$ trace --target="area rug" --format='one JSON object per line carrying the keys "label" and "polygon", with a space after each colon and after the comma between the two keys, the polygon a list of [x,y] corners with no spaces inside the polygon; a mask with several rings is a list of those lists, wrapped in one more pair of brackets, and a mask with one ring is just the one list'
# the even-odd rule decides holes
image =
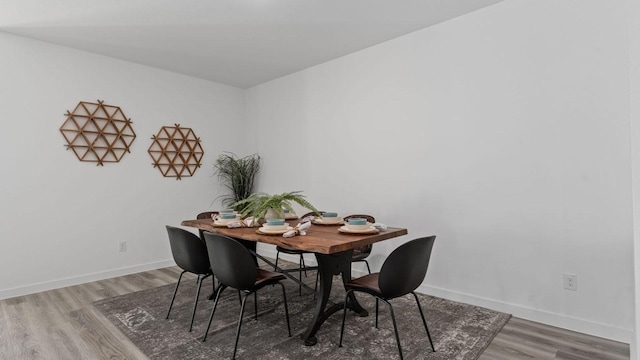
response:
{"label": "area rug", "polygon": [[[253,296],[248,299],[237,354],[238,359],[395,359],[399,358],[389,311],[384,303],[380,303],[379,329],[375,329],[375,300],[367,295],[358,293],[358,300],[371,315],[361,318],[350,312],[347,317],[343,347],[338,347],[342,311],[332,315],[321,327],[317,334],[318,342],[315,346],[304,346],[300,338],[312,316],[314,305],[313,293],[307,292],[299,295],[297,285],[288,279],[285,283],[291,323],[292,337],[287,336],[281,288],[277,286],[264,288],[258,292],[258,320],[254,320]],[[97,301],[93,304],[144,353],[151,359],[231,359],[240,308],[237,292],[231,289],[225,291],[220,301],[206,343],[202,340],[213,303],[206,298],[212,287],[209,279],[204,282],[192,332],[188,331],[195,292],[195,281],[182,281],[169,319],[165,319],[167,310],[175,285],[169,285]],[[510,315],[470,305],[419,294],[436,351],[432,353],[413,295],[392,300],[405,359],[470,360],[477,359],[509,319]],[[331,301],[341,302],[344,295],[339,278],[335,277]],[[307,279],[315,280],[315,273],[310,272]]]}

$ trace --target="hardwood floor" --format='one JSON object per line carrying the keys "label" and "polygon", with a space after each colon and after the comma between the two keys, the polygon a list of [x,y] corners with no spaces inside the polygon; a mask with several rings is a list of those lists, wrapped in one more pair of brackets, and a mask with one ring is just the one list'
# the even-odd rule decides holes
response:
{"label": "hardwood floor", "polygon": [[[44,292],[0,301],[0,359],[25,360],[42,359],[148,359],[101,314],[92,307],[93,301],[177,282],[180,271],[176,266]],[[564,360],[629,359],[629,345],[569,331],[513,317],[479,359],[488,360],[552,359]],[[195,276],[184,275],[191,279]]]}

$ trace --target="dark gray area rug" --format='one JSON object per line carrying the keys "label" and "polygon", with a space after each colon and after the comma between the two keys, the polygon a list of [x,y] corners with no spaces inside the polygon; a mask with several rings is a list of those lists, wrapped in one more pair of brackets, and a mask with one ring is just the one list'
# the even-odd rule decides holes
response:
{"label": "dark gray area rug", "polygon": [[[314,305],[313,294],[308,292],[299,297],[297,285],[290,280],[285,281],[293,337],[288,337],[280,286],[267,287],[258,292],[258,321],[254,320],[253,297],[248,298],[238,348],[237,359],[390,359],[399,358],[389,311],[384,303],[380,303],[379,329],[375,328],[375,300],[368,295],[358,294],[358,300],[371,315],[361,318],[350,312],[347,317],[343,347],[338,347],[342,311],[332,315],[317,332],[318,345],[305,347],[300,338],[312,316]],[[237,291],[227,288],[219,303],[206,343],[201,342],[214,301],[206,300],[212,288],[209,279],[204,282],[192,332],[188,331],[195,292],[195,280],[182,281],[169,319],[164,319],[175,285],[169,285],[97,301],[93,304],[142,351],[151,359],[226,359],[231,357],[240,308]],[[510,315],[470,305],[419,294],[436,351],[432,353],[413,295],[392,300],[405,359],[467,360],[477,359],[509,319]],[[336,276],[331,301],[342,302],[344,294],[340,280]],[[313,286],[315,272],[309,272],[308,281]]]}

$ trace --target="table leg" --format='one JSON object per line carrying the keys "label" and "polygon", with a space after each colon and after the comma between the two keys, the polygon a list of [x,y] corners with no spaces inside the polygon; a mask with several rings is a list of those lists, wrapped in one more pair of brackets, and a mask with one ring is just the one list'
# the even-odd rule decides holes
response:
{"label": "table leg", "polygon": [[[327,318],[336,312],[343,309],[345,305],[344,303],[333,304],[325,310],[332,287],[333,275],[341,274],[343,279],[343,283],[351,279],[351,261],[353,250],[343,252],[334,254],[315,254],[317,259],[318,265],[320,287],[313,318],[308,326],[307,330],[300,336],[306,346],[312,346],[317,343],[317,339],[315,335],[317,331]],[[367,316],[368,312],[358,303],[354,295],[349,297],[346,307],[356,312],[361,316]]]}

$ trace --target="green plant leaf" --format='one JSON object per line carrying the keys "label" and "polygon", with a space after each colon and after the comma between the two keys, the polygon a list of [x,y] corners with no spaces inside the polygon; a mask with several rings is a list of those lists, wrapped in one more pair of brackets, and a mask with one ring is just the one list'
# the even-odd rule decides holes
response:
{"label": "green plant leaf", "polygon": [[231,207],[238,211],[242,210],[233,206],[234,203],[247,198],[253,193],[255,184],[255,177],[260,169],[260,156],[255,154],[239,158],[234,154],[229,152],[225,152],[219,156],[214,165],[215,172],[222,186],[228,190],[229,194],[222,195],[217,198],[222,198],[221,202],[223,206]]}

